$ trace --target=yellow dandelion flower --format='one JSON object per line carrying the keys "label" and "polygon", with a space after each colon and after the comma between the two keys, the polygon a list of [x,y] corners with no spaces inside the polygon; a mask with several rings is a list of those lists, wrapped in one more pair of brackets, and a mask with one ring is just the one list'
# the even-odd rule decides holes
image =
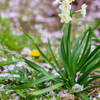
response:
{"label": "yellow dandelion flower", "polygon": [[37,57],[41,56],[41,55],[38,50],[34,50],[36,51],[33,51],[29,54],[32,56]]}

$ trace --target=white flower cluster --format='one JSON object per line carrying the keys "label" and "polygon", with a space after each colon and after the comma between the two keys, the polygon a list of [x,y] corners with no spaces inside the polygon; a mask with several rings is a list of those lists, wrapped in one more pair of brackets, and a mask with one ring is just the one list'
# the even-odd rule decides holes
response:
{"label": "white flower cluster", "polygon": [[[61,20],[61,23],[65,22],[66,23],[70,23],[68,22],[72,21],[72,19],[70,15],[71,5],[71,3],[75,0],[63,0],[61,3],[60,0],[55,0],[53,3],[54,5],[59,3],[62,4],[58,7],[61,9],[61,13],[57,15],[60,16]],[[81,12],[81,13],[85,18],[86,13],[86,9],[87,5],[85,4],[84,3],[81,7],[82,9],[75,12]]]}
{"label": "white flower cluster", "polygon": [[78,90],[83,91],[83,84],[82,86],[78,84],[76,84],[71,88],[74,89],[75,92],[76,89],[80,89]]}

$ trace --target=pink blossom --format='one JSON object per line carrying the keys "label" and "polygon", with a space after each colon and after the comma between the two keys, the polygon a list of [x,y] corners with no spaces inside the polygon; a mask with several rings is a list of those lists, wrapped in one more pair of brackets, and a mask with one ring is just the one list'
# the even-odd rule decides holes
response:
{"label": "pink blossom", "polygon": [[84,75],[82,73],[78,72],[77,71],[75,80],[77,83],[78,78],[82,75]]}
{"label": "pink blossom", "polygon": [[94,29],[94,33],[99,36],[100,32],[100,31],[96,29],[95,31]]}
{"label": "pink blossom", "polygon": [[21,52],[21,55],[29,55],[29,53],[33,52],[28,48],[24,48]]}
{"label": "pink blossom", "polygon": [[14,71],[15,65],[12,64],[8,66],[8,70],[12,71],[13,69]]}
{"label": "pink blossom", "polygon": [[41,24],[35,24],[35,29],[42,29],[43,27],[43,25]]}

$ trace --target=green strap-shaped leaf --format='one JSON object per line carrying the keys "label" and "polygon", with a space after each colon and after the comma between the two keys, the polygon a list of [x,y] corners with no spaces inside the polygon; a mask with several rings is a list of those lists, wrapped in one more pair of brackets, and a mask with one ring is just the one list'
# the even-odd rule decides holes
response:
{"label": "green strap-shaped leaf", "polygon": [[88,68],[87,66],[91,66],[91,63],[95,62],[94,63],[98,61],[100,58],[100,53],[99,52],[95,54],[97,55],[94,54],[94,56],[87,60],[86,58],[86,61],[81,68],[82,73],[86,71]]}
{"label": "green strap-shaped leaf", "polygon": [[55,71],[59,74],[58,70],[56,68],[50,61],[43,53],[39,48],[35,42],[34,41],[32,37],[27,33],[21,29],[25,35],[29,37],[35,45],[38,50],[43,58]]}
{"label": "green strap-shaped leaf", "polygon": [[82,36],[82,35],[83,34],[79,35],[74,44],[73,50],[72,53],[72,60],[79,46],[79,42]]}
{"label": "green strap-shaped leaf", "polygon": [[28,60],[25,58],[23,58],[28,65],[32,68],[39,72],[43,73],[45,75],[51,75],[47,72],[41,67],[33,62]]}
{"label": "green strap-shaped leaf", "polygon": [[36,91],[31,93],[32,94],[29,94],[27,98],[31,99],[30,100],[35,96],[36,96],[49,92],[58,88],[66,84],[62,82],[61,82],[59,83],[58,83],[54,85],[51,86],[51,87],[41,90]]}
{"label": "green strap-shaped leaf", "polygon": [[12,89],[23,89],[33,87],[33,86],[48,80],[52,79],[57,78],[57,76],[53,76],[49,75],[51,76],[46,76],[36,80],[30,81],[27,83],[20,85],[17,86]]}
{"label": "green strap-shaped leaf", "polygon": [[91,79],[84,84],[84,87],[88,86],[89,84],[95,80],[100,78],[100,76],[93,76],[89,77],[93,79]]}
{"label": "green strap-shaped leaf", "polygon": [[74,73],[75,75],[76,71],[79,58],[80,53],[81,54],[84,44],[84,42],[77,50],[72,61],[72,65]]}
{"label": "green strap-shaped leaf", "polygon": [[65,52],[64,46],[63,43],[64,45],[63,38],[62,36],[61,44],[59,48],[58,49],[60,58],[62,62],[66,76],[69,75],[70,77],[70,72],[68,63],[67,58],[67,56]]}
{"label": "green strap-shaped leaf", "polygon": [[81,40],[80,44],[81,46],[82,42],[84,42],[86,36],[89,30],[88,28],[83,34],[84,34]]}
{"label": "green strap-shaped leaf", "polygon": [[92,90],[90,89],[92,89],[100,87],[100,85],[96,86],[94,86],[88,87],[81,92]]}
{"label": "green strap-shaped leaf", "polygon": [[[51,74],[44,70],[45,69],[41,67],[33,62],[30,61],[23,57],[23,58],[28,65],[39,72],[40,72],[47,76],[51,76]],[[57,82],[60,82],[56,79],[53,79]]]}
{"label": "green strap-shaped leaf", "polygon": [[99,55],[95,58],[97,59],[92,59],[91,63],[84,68],[83,71],[84,69],[83,73],[86,72],[86,71],[91,69],[93,65],[94,66],[100,59],[100,55]]}
{"label": "green strap-shaped leaf", "polygon": [[[81,83],[85,83],[84,82],[87,77],[91,72],[99,67],[100,67],[100,62],[99,60],[96,64],[89,69],[84,73],[82,74],[84,75],[80,76],[79,80],[78,78],[78,83],[83,84]],[[84,80],[83,81],[83,79],[84,79]]]}
{"label": "green strap-shaped leaf", "polygon": [[[84,73],[88,71],[89,74],[86,75],[88,76],[85,76],[84,80],[82,80],[81,84],[83,84],[84,82],[84,85],[87,81],[88,77],[90,73],[89,72],[90,70],[92,72],[94,70],[99,67],[100,67],[100,66],[96,66],[96,68],[92,68],[96,65],[97,60],[96,62],[95,60],[91,63],[89,63],[91,64],[85,67],[87,68],[83,69],[82,69],[81,73]],[[100,56],[99,58],[98,61],[100,58]],[[91,70],[91,69],[92,69],[93,70]]]}
{"label": "green strap-shaped leaf", "polygon": [[91,28],[89,28],[89,31],[86,42],[83,52],[81,58],[82,59],[88,47],[89,43],[90,41],[91,43],[91,34],[92,36],[91,32]]}
{"label": "green strap-shaped leaf", "polygon": [[100,22],[98,22],[98,24],[92,29],[94,32],[95,28],[96,30],[97,28],[100,24]]}
{"label": "green strap-shaped leaf", "polygon": [[63,32],[67,25],[67,23],[64,23],[62,29],[61,30],[61,34]]}
{"label": "green strap-shaped leaf", "polygon": [[100,45],[98,45],[91,53],[87,59],[88,60],[94,56],[100,49]]}
{"label": "green strap-shaped leaf", "polygon": [[66,78],[64,74],[63,73],[63,72],[60,67],[56,60],[56,58],[55,58],[53,53],[51,47],[49,39],[48,40],[48,44],[49,50],[53,60],[54,61],[56,65],[59,70],[59,74],[66,80]]}
{"label": "green strap-shaped leaf", "polygon": [[54,70],[59,74],[59,71],[57,69],[50,61],[42,52],[36,44],[35,44],[38,50],[43,58]]}
{"label": "green strap-shaped leaf", "polygon": [[63,44],[60,44],[64,46],[64,50],[66,55],[68,55],[68,38],[67,29],[67,25],[64,31],[63,37],[62,38]]}
{"label": "green strap-shaped leaf", "polygon": [[80,60],[78,64],[78,68],[77,71],[78,71],[82,70],[83,66],[87,61],[88,60],[86,60],[90,52],[90,48],[91,48],[90,46],[86,53]]}
{"label": "green strap-shaped leaf", "polygon": [[26,98],[26,96],[22,91],[17,89],[16,92],[20,97]]}
{"label": "green strap-shaped leaf", "polygon": [[[99,42],[100,42],[100,40],[98,36],[97,37],[96,39],[92,39],[92,41]],[[96,44],[95,46],[97,46]],[[95,34],[95,33],[94,32],[94,34]]]}
{"label": "green strap-shaped leaf", "polygon": [[90,100],[89,97],[82,93],[76,95],[83,97],[81,98],[84,98],[84,100]]}
{"label": "green strap-shaped leaf", "polygon": [[[70,77],[71,81],[70,79],[72,86],[74,84],[74,80],[72,79],[73,77],[72,78],[73,74],[73,69],[69,66],[68,61],[68,60],[67,56],[65,52],[64,46],[63,43],[64,45],[63,38],[65,37],[62,37],[61,44],[59,48],[58,49],[60,58],[63,65],[66,76],[66,77]],[[70,69],[71,69],[71,70],[70,71]]]}
{"label": "green strap-shaped leaf", "polygon": [[95,38],[94,40],[98,42],[100,42],[100,40],[99,36],[97,36],[93,31],[92,34]]}

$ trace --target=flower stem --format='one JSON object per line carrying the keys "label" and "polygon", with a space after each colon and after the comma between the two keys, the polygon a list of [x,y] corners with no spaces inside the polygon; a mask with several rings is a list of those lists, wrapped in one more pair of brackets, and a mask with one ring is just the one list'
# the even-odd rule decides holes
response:
{"label": "flower stem", "polygon": [[74,12],[81,12],[83,10],[81,9],[76,11]]}
{"label": "flower stem", "polygon": [[62,6],[62,2],[58,2],[61,4]]}
{"label": "flower stem", "polygon": [[31,78],[32,81],[33,79],[35,70],[33,70]]}
{"label": "flower stem", "polygon": [[[68,50],[69,48],[68,53],[69,61],[68,62],[70,67],[70,57],[71,55],[70,48],[71,50],[70,46],[71,42],[70,44],[70,39],[72,26],[72,20],[69,24],[68,33]],[[70,15],[72,18],[72,12],[70,10]]]}
{"label": "flower stem", "polygon": [[[71,39],[70,41],[71,36],[72,24],[72,20],[69,24],[68,31],[68,51],[67,49],[68,53],[67,51],[68,57],[68,64],[71,70],[70,71],[70,75],[71,79],[70,80],[71,86],[73,86],[75,82],[74,78],[74,74],[76,74],[72,72],[74,72],[71,64]],[[70,16],[72,19],[72,11],[70,11]]]}

